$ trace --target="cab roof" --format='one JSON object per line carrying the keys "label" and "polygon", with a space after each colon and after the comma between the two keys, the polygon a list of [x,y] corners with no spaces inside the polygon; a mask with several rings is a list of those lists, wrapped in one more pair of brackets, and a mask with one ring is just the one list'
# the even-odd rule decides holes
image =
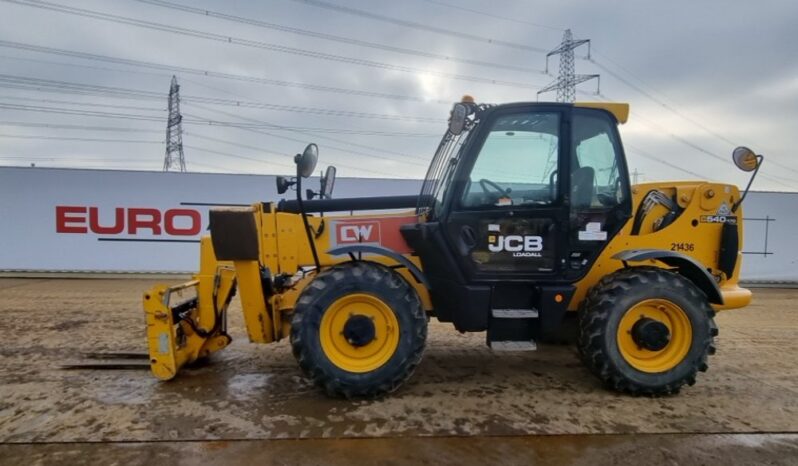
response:
{"label": "cab roof", "polygon": [[613,115],[620,124],[624,124],[628,121],[629,111],[629,103],[601,102],[576,102],[572,105],[576,107],[593,108],[602,109],[607,111]]}

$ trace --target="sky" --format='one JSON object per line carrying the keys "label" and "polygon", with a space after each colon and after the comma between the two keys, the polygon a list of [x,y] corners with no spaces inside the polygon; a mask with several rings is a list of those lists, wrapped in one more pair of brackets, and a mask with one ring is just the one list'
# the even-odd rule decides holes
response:
{"label": "sky", "polygon": [[[584,47],[577,49],[576,73],[601,74],[599,90],[594,80],[580,84],[576,100],[628,101],[632,109],[629,123],[620,128],[635,180],[707,179],[744,185],[749,178],[731,163],[732,148],[743,144],[766,157],[755,190],[798,191],[798,163],[793,150],[798,124],[798,50],[795,27],[798,22],[798,1],[655,1],[407,0],[400,2],[353,0],[58,0],[39,2],[0,0],[0,165],[162,170],[168,95],[171,76],[176,75],[181,88],[185,156],[190,172],[291,174],[293,156],[311,141],[319,144],[320,168],[335,163],[339,176],[422,178],[443,132],[451,103],[470,93],[480,102],[497,103],[538,100],[537,90],[553,81],[558,65],[556,56],[549,59],[549,74],[545,74],[546,52],[558,46],[567,27],[577,39],[591,39],[591,58]],[[542,94],[539,100],[554,100],[555,94]]]}

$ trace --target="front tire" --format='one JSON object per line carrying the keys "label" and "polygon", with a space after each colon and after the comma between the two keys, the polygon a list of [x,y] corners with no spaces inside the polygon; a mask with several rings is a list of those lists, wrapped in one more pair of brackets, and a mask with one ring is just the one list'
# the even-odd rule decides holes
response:
{"label": "front tire", "polygon": [[714,312],[703,293],[690,281],[677,273],[653,267],[634,267],[621,270],[602,279],[589,293],[579,310],[579,352],[586,366],[609,387],[615,390],[637,395],[662,395],[678,393],[683,385],[695,383],[697,373],[708,370],[707,357],[715,352],[714,341],[718,331],[713,319]]}
{"label": "front tire", "polygon": [[396,390],[410,377],[421,360],[427,335],[427,321],[418,295],[403,277],[390,268],[372,262],[358,261],[338,265],[322,272],[303,289],[295,307],[291,330],[292,352],[307,376],[331,396],[354,397],[377,397]]}

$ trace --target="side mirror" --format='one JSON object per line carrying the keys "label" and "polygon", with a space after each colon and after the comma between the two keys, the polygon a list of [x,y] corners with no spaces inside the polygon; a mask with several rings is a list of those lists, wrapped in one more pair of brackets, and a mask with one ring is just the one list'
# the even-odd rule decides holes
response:
{"label": "side mirror", "polygon": [[750,172],[756,169],[759,164],[758,156],[750,149],[746,147],[741,146],[734,149],[733,154],[733,161],[738,168],[746,172]]}
{"label": "side mirror", "polygon": [[312,175],[312,174],[315,169],[318,159],[318,148],[316,144],[312,143],[307,146],[302,154],[298,154],[295,158],[295,162],[297,165],[297,175],[303,178],[307,178]]}
{"label": "side mirror", "polygon": [[746,187],[739,200],[733,204],[731,209],[732,213],[736,212],[739,207],[745,198],[760,167],[764,159],[764,156],[758,155],[748,148],[743,146],[741,146],[734,149],[732,158],[736,166],[740,169],[746,172],[753,172]]}
{"label": "side mirror", "polygon": [[469,111],[467,106],[462,103],[455,103],[450,114],[449,125],[449,132],[455,135],[460,135],[465,127],[466,121]]}
{"label": "side mirror", "polygon": [[322,199],[330,199],[333,191],[336,177],[336,173],[337,171],[336,167],[331,165],[327,169],[324,175],[321,180],[321,191],[320,195]]}
{"label": "side mirror", "polygon": [[276,186],[278,194],[283,194],[287,191],[289,187],[296,183],[295,181],[283,176],[276,176]]}

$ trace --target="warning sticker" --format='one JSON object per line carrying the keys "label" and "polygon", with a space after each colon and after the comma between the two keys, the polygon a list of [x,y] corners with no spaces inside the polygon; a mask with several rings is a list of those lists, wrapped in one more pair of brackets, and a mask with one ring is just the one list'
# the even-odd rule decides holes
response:
{"label": "warning sticker", "polygon": [[578,233],[578,239],[581,241],[606,241],[607,237],[607,232],[602,230],[600,222],[590,222],[585,225],[585,230],[580,230]]}

